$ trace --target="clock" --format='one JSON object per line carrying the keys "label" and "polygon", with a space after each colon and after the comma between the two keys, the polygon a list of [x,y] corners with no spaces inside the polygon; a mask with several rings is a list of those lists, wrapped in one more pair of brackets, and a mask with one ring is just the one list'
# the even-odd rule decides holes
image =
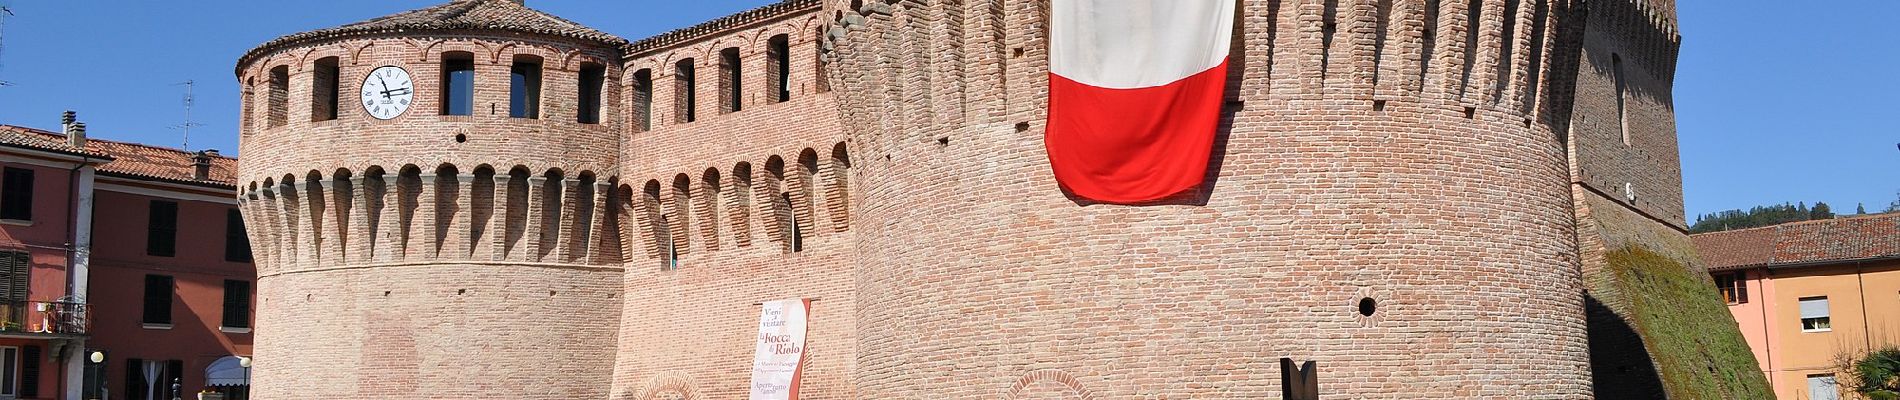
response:
{"label": "clock", "polygon": [[414,84],[408,71],[396,66],[383,66],[373,70],[365,79],[362,85],[362,104],[366,112],[373,117],[380,120],[387,120],[395,118],[405,113],[414,100]]}

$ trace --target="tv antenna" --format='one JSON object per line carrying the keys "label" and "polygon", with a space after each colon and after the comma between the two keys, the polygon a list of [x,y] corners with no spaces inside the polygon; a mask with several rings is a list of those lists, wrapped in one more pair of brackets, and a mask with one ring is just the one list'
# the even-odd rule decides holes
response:
{"label": "tv antenna", "polygon": [[195,101],[193,90],[195,84],[195,80],[188,80],[171,86],[177,86],[181,85],[185,86],[185,94],[182,101],[184,108],[184,122],[180,124],[168,127],[183,131],[183,143],[181,149],[189,152],[189,133],[192,128],[205,126],[206,125],[192,121],[192,111]]}
{"label": "tv antenna", "polygon": [[[4,37],[4,26],[6,18],[15,15],[9,7],[0,4],[0,37]],[[0,80],[0,87],[9,86],[14,86],[11,82]],[[0,53],[3,53],[4,47],[4,41],[0,39]],[[0,62],[0,67],[4,67],[4,63]],[[1,57],[0,60],[4,60]]]}

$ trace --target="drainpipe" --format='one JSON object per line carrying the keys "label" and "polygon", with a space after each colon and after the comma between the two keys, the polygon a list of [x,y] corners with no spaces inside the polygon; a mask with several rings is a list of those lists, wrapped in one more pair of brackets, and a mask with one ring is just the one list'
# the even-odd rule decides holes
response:
{"label": "drainpipe", "polygon": [[[67,237],[71,240],[67,247],[67,294],[72,301],[79,304],[86,304],[89,276],[89,262],[92,225],[94,169],[90,167],[91,159],[83,150],[87,140],[85,123],[77,121],[75,112],[67,111],[62,116],[64,132],[70,146],[81,149],[81,160],[69,173],[70,180],[67,207]],[[81,385],[69,385],[69,380],[77,376],[83,376],[84,359],[70,356],[84,352],[84,338],[70,340],[63,350],[53,356],[65,363],[58,382],[59,390],[66,398],[80,398]]]}

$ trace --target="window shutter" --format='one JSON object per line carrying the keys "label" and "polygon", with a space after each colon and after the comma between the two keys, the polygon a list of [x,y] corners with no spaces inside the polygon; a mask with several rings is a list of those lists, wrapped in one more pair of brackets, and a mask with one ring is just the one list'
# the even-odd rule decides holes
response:
{"label": "window shutter", "polygon": [[175,255],[175,248],[177,225],[177,202],[154,200],[149,203],[148,233],[147,250],[147,255],[169,257]]}
{"label": "window shutter", "polygon": [[142,322],[154,324],[168,324],[172,323],[171,313],[173,292],[173,278],[169,276],[157,275],[146,275],[146,282]]}
{"label": "window shutter", "polygon": [[33,197],[34,175],[33,170],[21,168],[4,168],[4,175],[0,177],[0,219],[27,220],[32,220],[31,212]]}
{"label": "window shutter", "polygon": [[181,360],[166,360],[165,369],[162,374],[163,377],[159,384],[162,389],[166,399],[170,399],[172,394],[172,384],[175,380],[181,385],[179,397],[184,398],[188,396],[184,391],[183,387],[185,382],[183,363]]}
{"label": "window shutter", "polygon": [[235,262],[253,262],[251,247],[241,213],[236,209],[227,210],[226,244],[225,251],[225,260]]}
{"label": "window shutter", "polygon": [[143,373],[143,359],[131,358],[126,361],[126,373],[124,381],[125,394],[124,398],[136,400],[146,398],[150,391],[149,387],[147,387]]}
{"label": "window shutter", "polygon": [[225,283],[224,306],[221,327],[249,328],[251,290],[249,281],[227,280]]}
{"label": "window shutter", "polygon": [[1811,318],[1829,317],[1828,299],[1824,298],[1802,299],[1799,302],[1800,313],[1802,319]]}
{"label": "window shutter", "polygon": [[40,346],[28,345],[22,347],[20,384],[19,389],[19,396],[23,398],[34,398],[39,396],[39,385],[41,369],[41,351]]}
{"label": "window shutter", "polygon": [[20,252],[6,253],[6,282],[5,297],[0,299],[9,302],[23,302],[27,300],[28,288],[30,281],[30,275],[31,259],[28,253]]}

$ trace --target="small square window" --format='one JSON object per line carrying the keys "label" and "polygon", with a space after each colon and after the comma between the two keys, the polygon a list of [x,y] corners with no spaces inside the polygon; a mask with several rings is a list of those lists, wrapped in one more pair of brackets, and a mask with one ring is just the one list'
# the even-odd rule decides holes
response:
{"label": "small square window", "polygon": [[1747,281],[1744,272],[1736,272],[1732,273],[1720,273],[1713,276],[1715,284],[1725,300],[1730,305],[1744,304],[1748,302],[1747,285]]}
{"label": "small square window", "polygon": [[1831,323],[1828,300],[1824,295],[1819,297],[1808,297],[1799,299],[1799,308],[1803,332],[1824,332],[1831,331]]}

